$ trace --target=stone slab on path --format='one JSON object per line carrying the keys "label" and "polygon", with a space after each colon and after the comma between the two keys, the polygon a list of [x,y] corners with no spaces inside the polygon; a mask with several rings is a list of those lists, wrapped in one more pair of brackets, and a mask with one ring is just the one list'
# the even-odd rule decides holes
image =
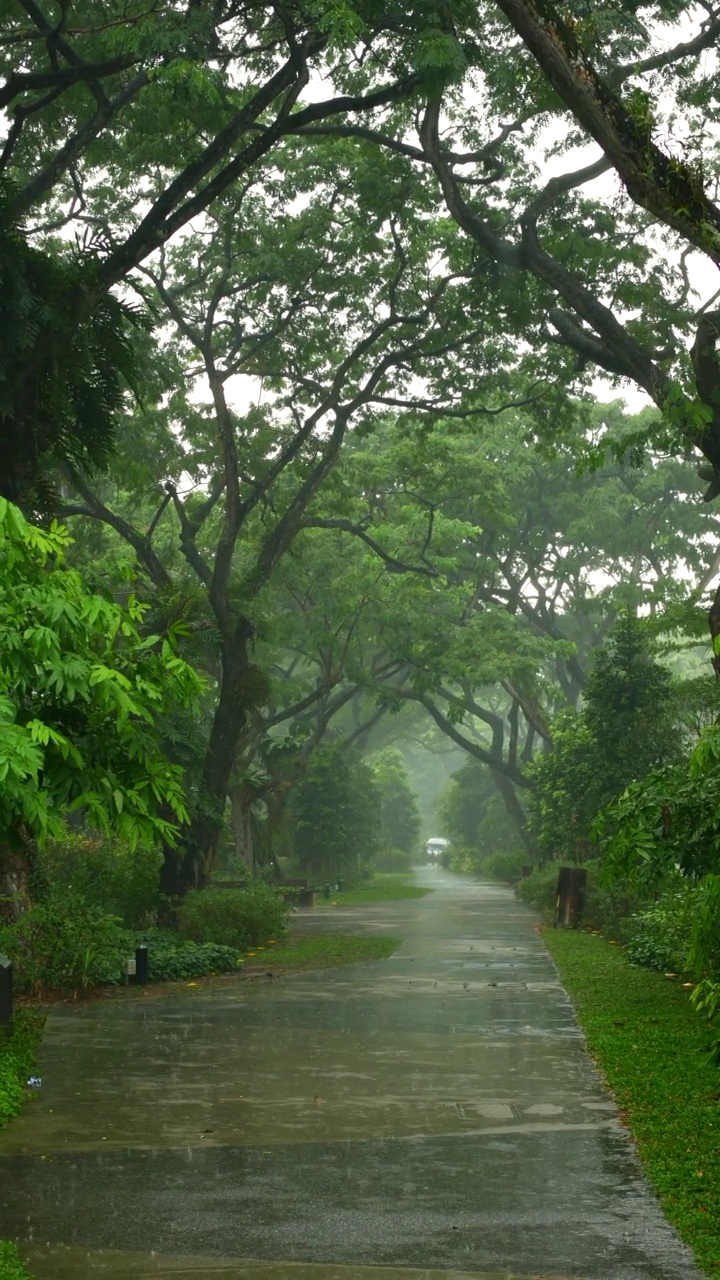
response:
{"label": "stone slab on path", "polygon": [[61,1009],[49,1019],[39,1070],[44,1088],[0,1138],[0,1234],[16,1239],[39,1280],[219,1275],[255,1280],[436,1280],[451,1274],[485,1280],[545,1277],[561,1280],[696,1280],[698,1272],[649,1191],[611,1101],[585,1051],[571,1006],[529,912],[506,890],[428,868],[418,875],[436,891],[425,898],[361,908],[320,909],[298,915],[302,928],[395,932],[405,939],[395,955],[380,963],[210,989],[181,988],[171,995]]}

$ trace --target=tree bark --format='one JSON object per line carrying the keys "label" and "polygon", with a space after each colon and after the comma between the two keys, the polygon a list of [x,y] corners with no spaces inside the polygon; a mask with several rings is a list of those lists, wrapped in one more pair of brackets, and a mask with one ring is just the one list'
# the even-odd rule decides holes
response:
{"label": "tree bark", "polygon": [[232,822],[235,853],[238,858],[242,860],[251,875],[255,873],[256,867],[256,857],[254,823],[252,808],[254,794],[247,786],[239,785],[231,788]]}
{"label": "tree bark", "polygon": [[527,817],[517,796],[514,785],[505,774],[491,767],[490,772],[494,782],[502,798],[509,816],[515,826],[523,846],[532,860],[536,860],[537,852],[534,841],[528,829]]}

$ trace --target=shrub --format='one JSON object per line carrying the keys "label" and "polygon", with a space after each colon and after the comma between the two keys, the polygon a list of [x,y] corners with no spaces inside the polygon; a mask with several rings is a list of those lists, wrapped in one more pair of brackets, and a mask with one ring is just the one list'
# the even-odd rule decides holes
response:
{"label": "shrub", "polygon": [[51,842],[41,851],[38,862],[39,889],[45,885],[51,894],[54,890],[71,891],[108,914],[119,917],[128,928],[143,928],[154,923],[158,904],[159,874],[162,858],[160,851],[138,847],[132,851],[126,843],[68,829],[63,838]]}
{"label": "shrub", "polygon": [[684,973],[688,967],[688,956],[693,930],[693,920],[696,907],[697,891],[690,884],[674,883],[656,902],[631,917],[630,924],[630,935],[627,945],[627,953],[632,962],[662,972],[671,971]]}
{"label": "shrub", "polygon": [[551,862],[542,867],[536,867],[530,876],[522,879],[516,885],[516,893],[521,900],[536,911],[546,920],[550,920],[554,913],[556,904],[557,892],[558,869],[560,864],[556,862]]}
{"label": "shrub", "polygon": [[183,943],[164,943],[149,946],[148,963],[150,981],[156,982],[169,981],[192,978],[215,972],[229,972],[242,968],[242,961],[235,948],[209,943],[200,944],[188,941]]}
{"label": "shrub", "polygon": [[391,873],[411,870],[416,860],[416,855],[403,849],[390,848],[380,853],[376,858],[374,864],[374,869],[381,872]]}
{"label": "shrub", "polygon": [[480,850],[475,847],[466,845],[452,846],[450,852],[450,858],[449,865],[451,870],[466,874],[480,873],[483,859]]}
{"label": "shrub", "polygon": [[528,855],[526,851],[517,849],[513,851],[500,851],[482,859],[479,867],[480,873],[492,879],[507,882],[513,882],[521,878],[522,868],[528,861]]}
{"label": "shrub", "polygon": [[[598,930],[620,941],[627,941],[632,933],[631,917],[643,906],[636,890],[622,880],[609,885],[602,884],[599,875],[599,863],[586,863],[587,879],[584,910],[581,924],[585,927]],[[520,880],[516,887],[516,892],[521,899],[549,921],[553,918],[556,904],[558,874],[561,862],[552,862],[541,868],[536,868],[530,876]]]}
{"label": "shrub", "polygon": [[200,943],[214,942],[240,951],[265,942],[270,938],[279,936],[284,931],[289,912],[287,904],[281,895],[269,885],[255,880],[247,888],[238,890],[208,889],[190,891],[180,905],[178,915],[179,932],[182,938]]}
{"label": "shrub", "polygon": [[12,1032],[9,1037],[0,1029],[0,1128],[18,1113],[24,1097],[26,1080],[32,1073],[45,1019],[36,1009],[20,1009],[15,1012]]}
{"label": "shrub", "polygon": [[13,924],[0,929],[0,951],[5,952],[14,962],[16,988],[25,992],[40,992],[45,989],[61,992],[70,992],[96,985],[118,983],[122,978],[125,958],[134,947],[134,940],[120,925],[119,921],[76,895],[53,892],[44,900],[27,911]]}
{"label": "shrub", "polygon": [[30,1274],[25,1268],[15,1245],[8,1241],[0,1241],[0,1280],[31,1280]]}

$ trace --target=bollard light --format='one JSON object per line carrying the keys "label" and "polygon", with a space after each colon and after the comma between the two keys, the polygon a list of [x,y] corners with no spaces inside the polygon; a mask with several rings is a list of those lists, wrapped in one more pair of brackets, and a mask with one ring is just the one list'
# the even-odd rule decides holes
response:
{"label": "bollard light", "polygon": [[12,1029],[13,1013],[13,967],[12,962],[6,955],[0,955],[0,1026],[6,1026],[8,1035]]}

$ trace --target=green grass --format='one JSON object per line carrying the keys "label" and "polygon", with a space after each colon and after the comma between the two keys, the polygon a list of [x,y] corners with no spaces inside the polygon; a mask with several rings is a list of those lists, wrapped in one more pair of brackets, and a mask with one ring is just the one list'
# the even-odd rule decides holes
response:
{"label": "green grass", "polygon": [[339,893],[331,893],[330,900],[324,900],[320,894],[315,897],[318,906],[339,905],[362,905],[380,902],[419,898],[431,893],[432,889],[418,886],[412,883],[412,873],[405,872],[377,873],[367,884]]}
{"label": "green grass", "polygon": [[622,1117],[632,1133],[648,1177],[658,1195],[665,1214],[694,1252],[701,1268],[713,1275],[720,1275],[720,1074],[706,1059],[707,1027],[690,1006],[688,991],[659,974],[632,966],[620,948],[585,933],[547,929],[543,935],[575,1006],[591,1052],[617,1099]]}
{"label": "green grass", "polygon": [[[45,1019],[39,1011],[32,1009],[20,1009],[15,1012],[13,1034],[8,1038],[4,1029],[0,1027],[0,1127],[6,1125],[19,1111],[25,1096],[26,1081],[33,1071]],[[6,1241],[0,1241],[0,1280],[28,1280],[29,1274],[24,1267],[14,1245]]]}
{"label": "green grass", "polygon": [[273,973],[307,970],[366,962],[384,959],[393,953],[400,944],[400,938],[370,937],[336,934],[299,935],[295,933],[274,946],[256,950],[247,960],[246,973],[269,971]]}

